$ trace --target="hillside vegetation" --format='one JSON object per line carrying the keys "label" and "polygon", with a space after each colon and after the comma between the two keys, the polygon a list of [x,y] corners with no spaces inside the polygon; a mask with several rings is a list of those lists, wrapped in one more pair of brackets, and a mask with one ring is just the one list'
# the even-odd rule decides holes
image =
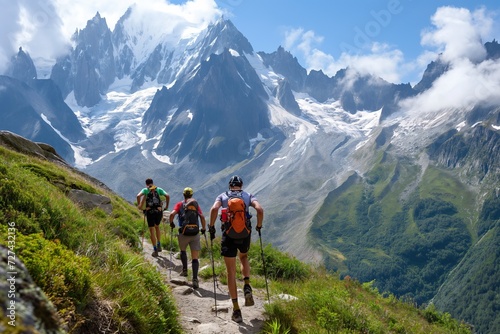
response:
{"label": "hillside vegetation", "polygon": [[499,255],[500,201],[498,195],[487,187],[497,184],[498,180],[483,180],[485,186],[479,191],[463,182],[456,171],[431,164],[420,165],[385,152],[380,153],[370,170],[362,176],[355,174],[327,198],[316,216],[311,231],[312,239],[319,244],[325,255],[325,264],[328,270],[338,271],[341,276],[349,275],[364,282],[373,280],[375,287],[382,291],[389,291],[400,298],[423,305],[433,302],[441,311],[449,311],[453,316],[473,324],[480,333],[497,333],[500,329],[498,310],[500,306],[498,279],[500,273],[498,263]]}
{"label": "hillside vegetation", "polygon": [[[155,268],[145,262],[139,249],[139,236],[143,225],[142,217],[136,208],[118,196],[97,186],[81,175],[65,167],[13,152],[0,146],[0,212],[2,243],[7,246],[7,227],[16,225],[15,244],[12,250],[19,259],[23,261],[36,284],[41,288],[56,308],[64,330],[76,333],[97,333],[102,328],[123,333],[179,333],[178,315],[172,297]],[[110,216],[101,209],[84,210],[66,196],[70,189],[78,189],[95,194],[100,194],[110,197],[114,209]],[[4,315],[2,322],[3,327],[22,334],[24,326],[20,324],[14,328],[6,324],[7,320]]]}
{"label": "hillside vegetation", "polygon": [[[61,328],[69,333],[95,333],[103,331],[125,333],[180,333],[179,316],[170,291],[164,283],[164,278],[141,256],[140,237],[143,226],[142,216],[135,207],[78,172],[60,164],[56,164],[0,147],[0,226],[2,244],[10,249],[26,266],[34,281],[56,308]],[[313,268],[265,244],[263,249],[256,243],[251,249],[250,257],[255,275],[255,288],[263,292],[266,285],[264,277],[268,276],[270,293],[273,302],[266,306],[267,320],[264,333],[471,333],[467,326],[455,320],[447,313],[440,313],[434,308],[420,309],[389,294],[382,294],[370,283],[363,284],[353,279],[339,280],[336,274],[329,273],[323,268]],[[71,201],[67,195],[72,188],[109,197],[113,207],[111,215],[99,208],[85,209]],[[5,332],[20,333],[34,329],[20,318],[16,327],[9,326],[4,307],[1,307],[2,319],[0,325]],[[224,281],[224,268],[220,257],[216,257],[217,271]],[[9,228],[15,227],[15,243],[6,243]],[[282,294],[294,296],[290,301],[273,297]],[[210,271],[202,271],[202,276],[211,277]],[[205,248],[202,252],[206,258],[208,252]]]}

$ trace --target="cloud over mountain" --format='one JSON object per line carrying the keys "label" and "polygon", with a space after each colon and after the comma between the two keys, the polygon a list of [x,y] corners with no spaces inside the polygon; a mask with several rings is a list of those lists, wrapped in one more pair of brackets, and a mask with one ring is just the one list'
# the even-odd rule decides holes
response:
{"label": "cloud over mountain", "polygon": [[437,111],[449,108],[461,108],[465,106],[480,105],[497,105],[500,101],[500,58],[486,59],[487,54],[482,37],[490,35],[493,24],[493,18],[482,9],[472,12],[462,8],[440,7],[431,19],[435,29],[425,31],[422,35],[422,44],[435,47],[440,56],[441,61],[449,64],[449,70],[436,80],[431,88],[423,93],[402,103],[403,109],[419,112],[428,112]]}
{"label": "cloud over mountain", "polygon": [[436,12],[431,19],[434,28],[423,32],[422,37],[422,44],[437,48],[436,53],[442,53],[442,56],[445,61],[453,61],[456,59],[467,58],[473,61],[478,61],[483,60],[486,55],[482,39],[490,35],[493,24],[493,20],[490,14],[487,13],[484,8],[471,12],[465,8],[445,7],[440,7]]}
{"label": "cloud over mountain", "polygon": [[346,48],[337,58],[320,50],[321,46],[325,41],[323,36],[317,35],[314,31],[297,28],[288,30],[285,34],[285,48],[296,54],[302,54],[306,62],[305,66],[309,70],[313,69],[317,70],[322,69],[325,74],[332,76],[340,69],[348,67],[353,68],[362,73],[379,76],[392,83],[398,83],[408,74],[415,71],[420,72],[418,76],[425,70],[425,66],[441,52],[445,60],[450,61],[464,57],[474,60],[484,60],[485,52],[482,43],[492,39],[494,20],[493,14],[483,8],[473,11],[464,8],[449,7],[439,7],[431,19],[432,26],[422,32],[421,44],[426,48],[417,59],[406,59],[403,51],[391,46],[371,39],[366,36],[362,38],[363,32],[359,31],[352,42],[353,46]]}
{"label": "cloud over mountain", "polygon": [[49,0],[32,1],[26,0],[20,0],[13,2],[4,2],[2,5],[2,10],[0,14],[0,46],[0,73],[4,71],[8,59],[17,52],[18,47],[22,47],[35,57],[40,57],[50,59],[55,57],[65,50],[68,44],[68,41],[62,30],[62,22],[53,1]]}
{"label": "cloud over mountain", "polygon": [[148,0],[140,1],[135,6],[133,1],[112,0],[108,1],[84,0],[42,0],[37,1],[21,0],[13,2],[5,2],[0,13],[0,64],[0,74],[5,70],[5,64],[10,57],[15,54],[20,46],[29,53],[36,63],[38,58],[52,60],[69,48],[69,39],[76,29],[83,29],[86,25],[87,20],[99,12],[105,19],[111,30],[128,7],[134,5],[135,17],[139,21],[146,14],[150,19],[147,26],[154,29],[155,35],[177,33],[180,35],[192,32],[197,32],[222,15],[222,11],[213,0],[193,0],[180,5],[161,0]]}

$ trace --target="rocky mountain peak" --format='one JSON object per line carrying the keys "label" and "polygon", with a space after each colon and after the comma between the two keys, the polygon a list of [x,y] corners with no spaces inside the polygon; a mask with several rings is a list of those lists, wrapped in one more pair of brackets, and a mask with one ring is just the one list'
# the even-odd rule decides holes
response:
{"label": "rocky mountain peak", "polygon": [[494,38],[492,42],[487,42],[486,41],[485,46],[487,53],[487,58],[490,59],[498,59],[500,56],[500,44]]}
{"label": "rocky mountain peak", "polygon": [[[170,121],[164,131],[157,149],[158,154],[167,155],[176,162],[188,156],[194,160],[225,165],[231,161],[236,161],[247,158],[252,154],[252,139],[257,138],[262,131],[270,128],[270,123],[266,101],[268,97],[259,78],[245,57],[240,56],[234,52],[227,49],[219,55],[213,54],[208,61],[202,62],[199,69],[189,83],[175,85],[170,89],[159,90],[144,118],[153,123],[161,116],[159,110],[175,110]],[[147,118],[156,111],[157,116]],[[148,123],[143,125],[148,128]]]}
{"label": "rocky mountain peak", "polygon": [[85,29],[77,30],[73,36],[73,40],[76,44],[75,48],[67,55],[59,59],[52,70],[51,77],[60,88],[65,98],[72,90],[78,105],[83,106],[92,107],[101,101],[101,94],[104,94],[116,77],[115,71],[113,47],[111,39],[111,32],[108,27],[105,19],[97,12],[93,19],[87,21]]}
{"label": "rocky mountain peak", "polygon": [[[225,49],[232,49],[243,55],[245,53],[249,54],[253,53],[253,48],[248,40],[234,25],[230,20],[222,18],[207,27],[207,32],[204,38],[205,41],[202,45],[202,49],[212,53],[220,54]],[[213,47],[207,48],[208,45],[212,45]]]}
{"label": "rocky mountain peak", "polygon": [[280,45],[277,50],[271,54],[267,54],[263,52],[258,53],[262,58],[264,65],[271,68],[275,72],[284,76],[287,80],[290,85],[292,90],[297,91],[301,91],[304,89],[304,85],[307,75],[307,71],[299,63],[296,57],[294,57],[291,53],[287,51]]}
{"label": "rocky mountain peak", "polygon": [[436,61],[432,61],[427,67],[424,73],[422,78],[419,83],[415,85],[414,90],[419,93],[424,91],[430,88],[435,80],[449,69],[450,64],[444,61],[440,57]]}
{"label": "rocky mountain peak", "polygon": [[23,51],[22,47],[19,47],[19,51],[16,55],[12,57],[9,65],[6,71],[5,75],[15,78],[23,82],[30,84],[33,80],[37,79],[37,71],[33,62],[31,58],[27,52]]}

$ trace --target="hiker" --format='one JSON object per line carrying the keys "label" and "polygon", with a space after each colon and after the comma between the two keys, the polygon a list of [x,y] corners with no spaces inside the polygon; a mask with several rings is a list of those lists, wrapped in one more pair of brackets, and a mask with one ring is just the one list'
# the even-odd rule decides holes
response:
{"label": "hiker", "polygon": [[[201,209],[196,200],[192,197],[194,193],[193,189],[187,186],[183,191],[184,200],[176,203],[169,217],[170,226],[172,230],[175,228],[174,219],[177,214],[179,227],[178,240],[182,265],[182,269],[181,276],[188,277],[188,267],[187,246],[189,246],[191,253],[192,277],[192,285],[195,290],[199,287],[198,277],[199,263],[199,253],[201,249],[200,234],[205,234],[206,228],[206,221]],[[201,221],[201,230],[199,230],[199,221]]]}
{"label": "hiker", "polygon": [[[216,229],[214,225],[220,208],[222,207],[221,214],[222,230],[221,251],[226,267],[229,293],[232,300],[233,306],[232,320],[236,322],[243,322],[242,317],[241,310],[238,303],[238,298],[236,282],[236,258],[239,250],[239,256],[241,267],[241,272],[244,278],[244,286],[243,290],[245,299],[245,306],[253,306],[254,302],[250,282],[250,266],[247,254],[249,250],[251,242],[251,226],[249,210],[250,205],[257,211],[257,221],[256,230],[261,231],[264,214],[264,211],[254,195],[242,190],[243,182],[241,177],[235,175],[230,178],[229,183],[229,191],[224,192],[219,195],[211,208],[209,229],[211,241],[215,238]],[[243,221],[239,227],[235,227],[237,219]],[[235,205],[241,207],[238,209],[232,209]]]}
{"label": "hiker", "polygon": [[[165,204],[165,210],[168,210],[170,195],[161,188],[156,186],[151,178],[145,180],[146,188],[143,188],[137,195],[137,201],[139,209],[143,210],[149,229],[151,241],[154,249],[152,255],[154,257],[158,257],[158,252],[162,252],[161,243],[161,234],[159,226],[163,217],[163,207]],[[164,199],[165,203],[163,203],[162,196]]]}

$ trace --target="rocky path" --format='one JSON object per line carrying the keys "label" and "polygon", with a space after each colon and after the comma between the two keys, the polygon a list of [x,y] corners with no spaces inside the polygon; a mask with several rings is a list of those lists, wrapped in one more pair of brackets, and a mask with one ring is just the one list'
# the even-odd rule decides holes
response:
{"label": "rocky path", "polygon": [[[245,307],[242,289],[243,283],[237,281],[238,287],[239,302],[243,317],[243,323],[236,323],[231,320],[232,306],[227,287],[218,281],[216,285],[217,316],[215,312],[214,285],[213,280],[199,277],[199,288],[195,290],[191,285],[191,277],[184,277],[180,276],[182,265],[177,253],[171,255],[166,249],[159,253],[159,257],[155,258],[151,256],[154,247],[145,239],[144,244],[144,255],[145,259],[156,266],[172,290],[180,315],[180,322],[186,333],[198,333],[202,334],[217,333],[227,334],[240,333],[260,333],[265,319],[263,314],[264,310],[263,306],[266,301],[263,293],[254,288],[254,294],[255,306]],[[200,271],[205,267],[212,267],[209,259],[200,259]],[[189,267],[189,275],[191,275],[190,252],[188,247]]]}

